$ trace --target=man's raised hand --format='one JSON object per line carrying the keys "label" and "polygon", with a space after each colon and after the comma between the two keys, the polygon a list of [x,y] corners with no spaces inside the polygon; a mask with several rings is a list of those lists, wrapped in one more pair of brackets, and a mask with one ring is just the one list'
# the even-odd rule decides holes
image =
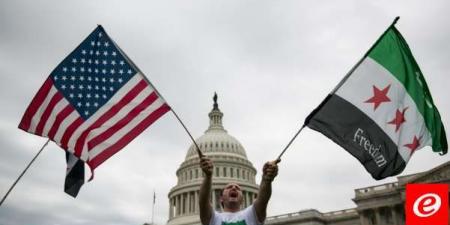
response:
{"label": "man's raised hand", "polygon": [[200,166],[202,170],[207,176],[211,176],[213,172],[213,164],[211,160],[207,156],[203,155],[200,158]]}

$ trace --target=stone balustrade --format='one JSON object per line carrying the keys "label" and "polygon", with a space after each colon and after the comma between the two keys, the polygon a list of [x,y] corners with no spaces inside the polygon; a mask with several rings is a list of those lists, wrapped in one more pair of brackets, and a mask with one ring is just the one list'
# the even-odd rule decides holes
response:
{"label": "stone balustrade", "polygon": [[355,189],[355,197],[360,197],[370,195],[377,193],[387,192],[394,191],[398,188],[398,182],[394,182],[392,183],[388,183],[380,185],[372,186],[363,188]]}
{"label": "stone balustrade", "polygon": [[276,224],[288,222],[307,220],[313,220],[325,222],[331,220],[338,220],[342,218],[347,218],[351,217],[358,218],[358,212],[354,209],[347,209],[335,211],[324,213],[322,213],[314,209],[309,209],[296,212],[268,217],[266,220],[266,224]]}

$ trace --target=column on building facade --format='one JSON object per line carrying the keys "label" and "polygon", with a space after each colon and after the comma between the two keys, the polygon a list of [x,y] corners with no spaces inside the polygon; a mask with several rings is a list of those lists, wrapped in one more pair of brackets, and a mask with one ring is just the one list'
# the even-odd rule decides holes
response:
{"label": "column on building facade", "polygon": [[213,209],[215,210],[216,209],[215,205],[216,207],[216,200],[215,189],[213,189],[211,194],[212,204]]}
{"label": "column on building facade", "polygon": [[183,199],[184,201],[183,206],[184,210],[183,213],[184,215],[188,214],[189,207],[188,202],[189,204],[189,192],[185,192],[183,195]]}
{"label": "column on building facade", "polygon": [[186,193],[186,214],[189,214],[190,212],[190,206],[191,202],[190,195],[191,194],[190,191]]}
{"label": "column on building facade", "polygon": [[189,214],[190,210],[190,192],[186,192],[186,209],[185,214]]}
{"label": "column on building facade", "polygon": [[187,192],[183,194],[184,204],[183,202],[184,206],[183,206],[184,208],[184,213],[183,213],[184,215],[188,214],[189,208],[189,192]]}
{"label": "column on building facade", "polygon": [[218,209],[219,211],[223,211],[221,202],[222,189],[218,189],[217,194],[217,199]]}
{"label": "column on building facade", "polygon": [[191,208],[191,192],[189,192],[191,191],[187,192],[187,202],[186,213],[189,214],[190,214],[192,209]]}
{"label": "column on building facade", "polygon": [[380,208],[376,208],[375,211],[376,224],[379,225],[377,224],[381,225],[382,224],[381,221],[381,217]]}
{"label": "column on building facade", "polygon": [[195,197],[195,191],[191,191],[190,194],[191,192],[191,197],[190,195],[191,201],[190,199],[191,203],[191,213],[195,213],[195,204],[196,206]]}
{"label": "column on building facade", "polygon": [[173,205],[174,203],[173,207],[174,207],[172,216],[175,217],[176,215],[176,208],[177,210],[176,203],[176,196],[174,196],[172,197],[173,201]]}
{"label": "column on building facade", "polygon": [[187,192],[187,201],[186,214],[192,213],[191,212],[191,196],[190,198],[191,192]]}
{"label": "column on building facade", "polygon": [[180,196],[180,200],[181,198],[180,202],[181,202],[180,206],[181,210],[180,215],[184,215],[184,209],[185,211],[184,202],[184,193],[181,193]]}
{"label": "column on building facade", "polygon": [[359,213],[361,225],[372,225],[369,223],[369,219],[367,217],[367,213],[366,211],[362,211]]}
{"label": "column on building facade", "polygon": [[183,202],[184,200],[183,205],[183,214],[186,215],[188,211],[188,204],[187,206],[188,200],[188,194],[187,192],[183,194]]}
{"label": "column on building facade", "polygon": [[176,216],[176,211],[177,207],[176,202],[176,196],[173,196],[172,199],[173,203],[172,208],[172,218]]}
{"label": "column on building facade", "polygon": [[176,215],[177,206],[176,201],[176,196],[173,196],[172,198],[173,202],[172,209],[172,217],[175,217]]}
{"label": "column on building facade", "polygon": [[199,208],[198,210],[199,204],[199,192],[197,191],[194,192],[195,195],[194,200],[195,198],[194,213],[199,213]]}
{"label": "column on building facade", "polygon": [[177,216],[181,215],[182,214],[182,210],[181,201],[182,197],[181,194],[178,194],[177,197]]}
{"label": "column on building facade", "polygon": [[246,206],[249,206],[251,204],[250,201],[250,196],[251,192],[247,191],[245,196],[246,200]]}
{"label": "column on building facade", "polygon": [[396,210],[396,206],[394,205],[389,208],[390,209],[393,221],[393,225],[400,225],[399,222],[398,217],[397,219],[398,215]]}
{"label": "column on building facade", "polygon": [[179,194],[178,197],[178,206],[179,210],[178,211],[178,215],[182,215],[182,194]]}
{"label": "column on building facade", "polygon": [[401,223],[399,224],[405,224],[405,220],[406,218],[405,214],[404,207],[400,207],[398,208],[400,216],[399,218],[401,219]]}
{"label": "column on building facade", "polygon": [[172,217],[172,200],[173,199],[169,198],[169,216],[168,214],[169,221]]}
{"label": "column on building facade", "polygon": [[180,215],[180,197],[181,196],[177,195],[175,197],[176,204],[175,202],[176,206],[175,215],[176,216]]}
{"label": "column on building facade", "polygon": [[214,189],[212,193],[214,201],[213,208],[213,209],[217,211],[218,210],[217,205],[219,201],[217,194],[217,189]]}
{"label": "column on building facade", "polygon": [[197,204],[195,197],[196,192],[195,189],[192,193],[192,213],[195,213],[195,209]]}
{"label": "column on building facade", "polygon": [[360,214],[359,216],[361,225],[367,225],[369,224],[365,223],[365,219],[364,215]]}
{"label": "column on building facade", "polygon": [[173,216],[173,206],[172,201],[173,203],[173,198],[170,198],[169,201],[169,218],[170,220]]}
{"label": "column on building facade", "polygon": [[191,212],[194,213],[195,213],[195,207],[196,203],[195,198],[195,191],[192,191],[191,194]]}

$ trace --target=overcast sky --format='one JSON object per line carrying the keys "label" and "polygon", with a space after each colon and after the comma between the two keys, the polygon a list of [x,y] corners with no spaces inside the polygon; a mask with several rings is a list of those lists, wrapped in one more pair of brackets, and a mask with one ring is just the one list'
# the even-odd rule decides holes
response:
{"label": "overcast sky", "polygon": [[[309,114],[334,87],[396,17],[402,17],[396,25],[407,41],[427,81],[446,128],[450,129],[450,104],[448,91],[450,64],[450,2],[445,0],[421,1],[261,1],[209,1],[46,1],[0,0],[0,7],[0,133],[0,196],[4,194],[46,140],[17,129],[22,115],[32,98],[49,74],[98,24],[102,24],[108,33],[148,77],[185,123],[195,137],[201,136],[208,126],[208,113],[212,107],[212,97],[215,90],[219,96],[219,106],[224,114],[224,126],[245,148],[249,159],[258,170],[257,181],[260,181],[260,169],[265,161],[275,159]],[[66,225],[77,224],[140,224],[151,221],[153,189],[157,195],[154,220],[158,224],[165,224],[168,218],[168,192],[176,183],[175,172],[184,159],[191,142],[173,115],[168,113],[117,154],[97,169],[95,179],[83,187],[78,197],[74,199],[63,192],[65,169],[64,152],[53,143],[46,148],[0,208],[0,224]],[[353,207],[354,189],[396,181],[395,177],[375,182],[357,160],[321,134],[306,128],[283,157],[268,210],[270,216],[312,208],[325,212]],[[450,155],[440,156],[427,147],[414,154],[402,175],[424,171],[449,161]]]}

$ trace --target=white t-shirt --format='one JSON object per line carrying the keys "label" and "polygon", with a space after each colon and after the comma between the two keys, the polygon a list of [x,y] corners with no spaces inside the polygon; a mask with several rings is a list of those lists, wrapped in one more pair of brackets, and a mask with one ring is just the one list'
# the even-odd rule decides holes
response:
{"label": "white t-shirt", "polygon": [[252,204],[250,206],[240,211],[234,213],[228,212],[218,212],[214,211],[213,215],[209,224],[210,225],[261,225],[263,224],[259,222],[254,208]]}

